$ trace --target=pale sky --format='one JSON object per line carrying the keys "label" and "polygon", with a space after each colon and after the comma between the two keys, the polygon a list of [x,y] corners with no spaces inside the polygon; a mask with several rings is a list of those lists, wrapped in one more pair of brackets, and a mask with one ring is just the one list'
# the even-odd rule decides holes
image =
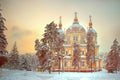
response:
{"label": "pale sky", "polygon": [[63,28],[67,29],[73,22],[74,16],[74,12],[77,12],[78,14],[79,23],[87,30],[89,19],[89,15],[92,15],[93,28],[97,31],[98,35],[98,44],[100,45],[99,52],[109,52],[111,46],[114,39],[117,38],[120,44],[120,0],[0,0],[1,6],[2,4],[1,8],[3,9],[2,13],[3,15],[6,19],[5,25],[7,26],[8,30],[6,31],[6,35],[8,43],[8,45],[7,50],[10,51],[15,41],[17,42],[18,50],[21,53],[33,53],[37,52],[34,49],[34,42],[36,38],[37,38],[41,39],[44,32],[44,28],[46,24],[50,23],[51,21],[55,21],[55,23],[59,24],[59,16],[62,16],[62,20]]}

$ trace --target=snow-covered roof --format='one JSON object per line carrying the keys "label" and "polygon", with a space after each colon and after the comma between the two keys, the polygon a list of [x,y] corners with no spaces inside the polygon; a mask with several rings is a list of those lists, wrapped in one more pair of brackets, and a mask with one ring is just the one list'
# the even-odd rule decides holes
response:
{"label": "snow-covered roof", "polygon": [[88,29],[87,33],[93,32],[91,33],[96,33],[95,29],[91,27],[91,28]]}
{"label": "snow-covered roof", "polygon": [[81,24],[77,23],[73,23],[72,25],[68,27],[67,32],[80,32],[85,33],[86,32],[84,28]]}
{"label": "snow-covered roof", "polygon": [[72,29],[70,28],[77,27],[81,29],[84,27],[78,23],[74,23],[68,28]]}
{"label": "snow-covered roof", "polygon": [[69,44],[64,44],[63,46],[67,47],[71,47],[71,45]]}
{"label": "snow-covered roof", "polygon": [[80,44],[80,46],[85,47],[88,45],[86,44]]}
{"label": "snow-covered roof", "polygon": [[58,31],[60,34],[64,34],[64,31],[62,29],[58,29]]}
{"label": "snow-covered roof", "polygon": [[72,57],[67,55],[65,56],[63,57],[65,58],[70,58]]}
{"label": "snow-covered roof", "polygon": [[79,56],[82,58],[86,58],[86,56],[84,55]]}

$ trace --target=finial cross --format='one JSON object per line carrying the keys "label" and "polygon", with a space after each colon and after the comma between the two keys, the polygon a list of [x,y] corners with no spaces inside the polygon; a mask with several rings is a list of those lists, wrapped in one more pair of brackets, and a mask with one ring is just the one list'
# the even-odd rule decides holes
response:
{"label": "finial cross", "polygon": [[61,16],[59,18],[60,20],[60,24],[61,22]]}
{"label": "finial cross", "polygon": [[91,22],[91,18],[92,16],[90,15],[89,17]]}
{"label": "finial cross", "polygon": [[77,12],[75,12],[75,18],[77,18]]}

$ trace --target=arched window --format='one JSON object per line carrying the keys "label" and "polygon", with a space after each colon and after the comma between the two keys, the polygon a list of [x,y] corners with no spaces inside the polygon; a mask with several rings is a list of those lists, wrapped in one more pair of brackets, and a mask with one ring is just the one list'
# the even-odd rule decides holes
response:
{"label": "arched window", "polygon": [[73,39],[74,41],[78,41],[78,36],[74,36]]}
{"label": "arched window", "polygon": [[64,60],[64,66],[66,67],[67,66],[67,62],[65,58]]}
{"label": "arched window", "polygon": [[68,51],[66,51],[66,55],[68,55]]}
{"label": "arched window", "polygon": [[81,66],[85,66],[85,62],[84,61],[80,61]]}
{"label": "arched window", "polygon": [[67,44],[70,44],[70,37],[67,37],[67,42],[66,40]]}
{"label": "arched window", "polygon": [[82,50],[82,55],[84,55],[84,50]]}

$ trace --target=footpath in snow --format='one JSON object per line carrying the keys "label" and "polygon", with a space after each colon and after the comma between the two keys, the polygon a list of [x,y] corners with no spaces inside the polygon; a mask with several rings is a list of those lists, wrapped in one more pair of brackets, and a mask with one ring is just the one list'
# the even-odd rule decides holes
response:
{"label": "footpath in snow", "polygon": [[116,73],[106,73],[108,72],[104,70],[100,72],[94,72],[90,73],[89,71],[89,73],[77,72],[61,72],[60,74],[57,72],[53,72],[50,74],[47,72],[38,72],[28,71],[12,70],[2,69],[4,70],[0,71],[0,80],[120,80],[120,72]]}

